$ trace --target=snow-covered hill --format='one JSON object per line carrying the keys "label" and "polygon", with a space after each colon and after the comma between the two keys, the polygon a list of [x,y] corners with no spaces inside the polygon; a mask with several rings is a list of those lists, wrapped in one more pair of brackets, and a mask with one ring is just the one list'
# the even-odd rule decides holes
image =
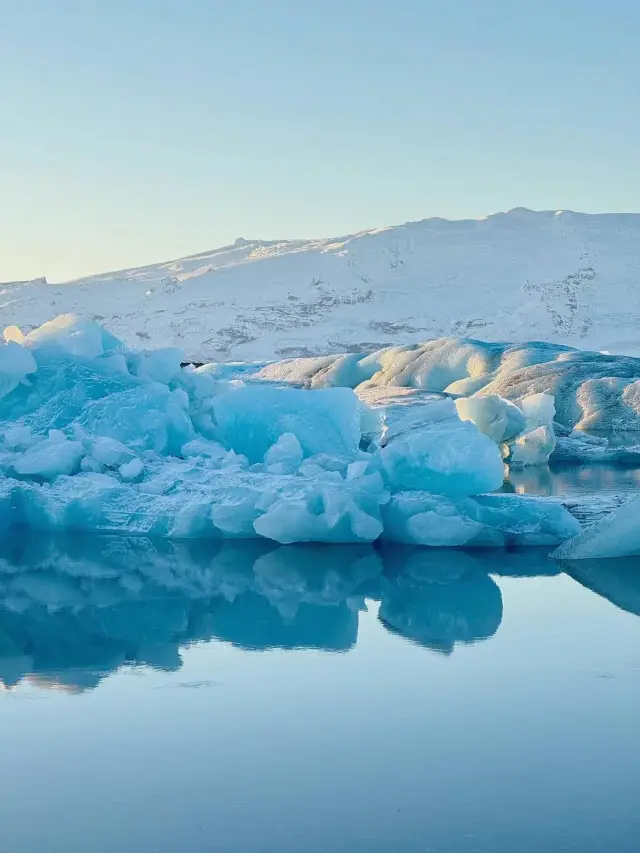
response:
{"label": "snow-covered hill", "polygon": [[536,212],[519,208],[478,220],[449,221],[437,218],[330,239],[281,241],[238,240],[231,246],[162,264],[94,276],[63,284],[50,284],[43,280],[0,285],[0,327],[16,323],[27,330],[59,314],[73,312],[95,318],[132,346],[180,346],[194,360],[252,360],[378,348],[448,335],[469,336],[489,340],[546,340],[619,353],[640,355],[640,214],[584,214],[565,211]]}

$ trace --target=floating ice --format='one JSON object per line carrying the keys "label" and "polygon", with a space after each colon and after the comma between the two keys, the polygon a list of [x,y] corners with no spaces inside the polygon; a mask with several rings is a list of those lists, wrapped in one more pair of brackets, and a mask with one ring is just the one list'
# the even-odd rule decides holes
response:
{"label": "floating ice", "polygon": [[118,467],[132,460],[134,454],[121,442],[116,439],[105,436],[99,436],[93,443],[91,450],[91,455],[97,462],[106,467]]}
{"label": "floating ice", "polygon": [[555,437],[552,430],[546,426],[541,426],[528,430],[522,434],[510,445],[511,453],[508,460],[511,467],[516,468],[547,464],[555,448]]}
{"label": "floating ice", "polygon": [[48,438],[33,446],[17,457],[13,463],[12,468],[16,475],[52,480],[61,475],[69,475],[78,470],[83,453],[83,446],[81,442],[67,440],[65,435],[52,430]]}
{"label": "floating ice", "polygon": [[12,341],[8,341],[5,346],[0,346],[0,398],[5,396],[16,388],[20,382],[24,381],[28,375],[34,373],[37,369],[37,365],[33,356],[27,349]]}
{"label": "floating ice", "polygon": [[60,316],[46,323],[24,336],[17,327],[11,327],[5,334],[5,338],[10,338],[19,342],[32,349],[56,348],[74,355],[94,358],[110,351],[123,349],[121,342],[96,322],[70,314]]}
{"label": "floating ice", "polygon": [[503,485],[504,467],[500,453],[495,443],[469,422],[459,421],[453,401],[445,400],[418,410],[397,423],[380,453],[383,467],[392,490],[420,490],[453,496],[466,496],[496,489]]}
{"label": "floating ice", "polygon": [[[412,393],[412,404],[404,405],[398,392],[389,405],[368,406],[347,386],[307,390],[224,376],[224,372],[180,367],[180,350],[130,351],[94,322],[67,315],[23,336],[15,328],[7,333],[9,340],[0,350],[0,526],[26,525],[38,529],[113,532],[169,538],[262,538],[285,544],[303,541],[368,543],[379,539],[438,546],[555,544],[577,532],[576,524],[561,506],[481,495],[502,486],[503,464],[498,444],[522,427],[549,421],[552,404],[543,398],[527,402],[525,413],[496,396],[455,403],[444,395]],[[416,366],[414,348],[404,350],[399,363],[393,353],[382,358],[352,355],[313,363],[328,383],[367,381],[372,400],[382,373],[441,386],[470,373],[474,381],[500,354],[482,355],[474,343],[459,352],[453,344],[446,349],[445,365],[427,356]]]}
{"label": "floating ice", "polygon": [[526,428],[530,430],[541,426],[552,427],[554,419],[556,413],[554,397],[548,394],[538,393],[523,398],[520,402],[520,406],[526,420]]}
{"label": "floating ice", "polygon": [[277,465],[281,469],[276,473],[295,473],[299,468],[302,463],[304,453],[299,441],[294,433],[283,433],[265,454],[264,463],[268,470]]}
{"label": "floating ice", "polygon": [[474,547],[532,546],[553,545],[579,533],[581,524],[560,504],[539,498],[508,495],[482,496],[455,500],[441,495],[434,495],[419,491],[404,491],[393,495],[389,504],[383,508],[384,537],[394,541],[420,545],[455,547],[463,546]]}
{"label": "floating ice", "polygon": [[482,397],[459,398],[454,402],[461,420],[473,422],[481,432],[488,436],[496,443],[507,441],[514,438],[524,431],[526,424],[526,412],[496,394]]}
{"label": "floating ice", "polygon": [[536,394],[524,398],[520,404],[526,420],[525,429],[510,445],[511,452],[509,459],[510,467],[517,468],[547,464],[556,444],[554,429],[555,403],[552,396],[545,394]]}
{"label": "floating ice", "polygon": [[351,457],[357,452],[361,434],[358,400],[351,390],[340,388],[323,390],[309,394],[296,389],[253,386],[234,386],[227,393],[221,394],[214,399],[213,413],[217,424],[217,437],[226,445],[245,456],[253,463],[262,461],[266,452],[284,433],[294,433],[305,455],[309,456],[325,452]]}
{"label": "floating ice", "polygon": [[343,386],[355,388],[358,394],[368,394],[372,388],[410,388],[428,392],[442,392],[463,397],[496,395],[519,405],[524,398],[541,393],[555,398],[558,422],[568,428],[614,431],[640,430],[640,359],[579,350],[556,344],[535,341],[523,344],[490,343],[464,338],[442,338],[415,345],[390,347],[364,354],[353,354],[291,359],[262,367],[256,374],[263,379],[282,381],[314,388]]}
{"label": "floating ice", "polygon": [[563,543],[552,555],[556,559],[576,560],[620,557],[640,554],[640,498],[634,498],[588,527],[575,537]]}

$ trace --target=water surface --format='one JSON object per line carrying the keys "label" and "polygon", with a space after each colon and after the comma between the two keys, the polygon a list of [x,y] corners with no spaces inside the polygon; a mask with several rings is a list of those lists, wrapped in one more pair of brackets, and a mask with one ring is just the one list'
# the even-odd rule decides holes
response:
{"label": "water surface", "polygon": [[1,742],[0,850],[15,853],[210,853],[391,853],[555,853],[636,853],[640,836],[637,795],[640,784],[640,560],[599,561],[559,566],[538,549],[517,553],[359,547],[270,546],[263,543],[175,544],[111,537],[51,539],[36,535],[0,541],[0,732]]}

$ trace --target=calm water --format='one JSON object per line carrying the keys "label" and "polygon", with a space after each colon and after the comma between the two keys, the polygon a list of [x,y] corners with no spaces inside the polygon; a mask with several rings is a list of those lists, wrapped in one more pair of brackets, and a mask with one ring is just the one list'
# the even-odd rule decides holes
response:
{"label": "calm water", "polygon": [[52,540],[33,535],[0,543],[0,678],[7,688],[0,695],[0,850],[12,853],[235,853],[556,853],[636,853],[640,840],[638,793],[640,786],[640,560],[590,562],[566,566],[573,578],[540,552],[471,554],[408,549],[265,547],[252,543],[211,546],[161,545],[135,539]]}
{"label": "calm water", "polygon": [[519,493],[546,496],[556,495],[563,496],[620,494],[640,490],[640,469],[630,467],[624,468],[613,465],[581,465],[551,468],[544,466],[509,472],[509,482],[505,486],[504,491],[513,491]]}

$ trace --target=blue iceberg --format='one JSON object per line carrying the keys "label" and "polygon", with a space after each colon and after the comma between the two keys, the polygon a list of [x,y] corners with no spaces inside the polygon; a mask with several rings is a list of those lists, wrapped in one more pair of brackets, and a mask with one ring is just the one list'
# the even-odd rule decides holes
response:
{"label": "blue iceberg", "polygon": [[[93,321],[66,315],[26,335],[12,326],[0,347],[0,527],[22,526],[53,531],[113,532],[167,538],[257,538],[285,544],[297,542],[366,543],[381,539],[435,546],[554,545],[579,532],[578,524],[562,506],[541,500],[482,495],[500,488],[503,483],[505,444],[519,429],[530,426],[541,405],[521,409],[494,397],[467,407],[462,416],[452,400],[432,395],[386,419],[382,408],[370,406],[349,387],[302,388],[249,379],[243,373],[182,366],[183,354],[177,349],[132,351]],[[372,366],[365,360],[347,357],[339,371],[361,379]]]}

